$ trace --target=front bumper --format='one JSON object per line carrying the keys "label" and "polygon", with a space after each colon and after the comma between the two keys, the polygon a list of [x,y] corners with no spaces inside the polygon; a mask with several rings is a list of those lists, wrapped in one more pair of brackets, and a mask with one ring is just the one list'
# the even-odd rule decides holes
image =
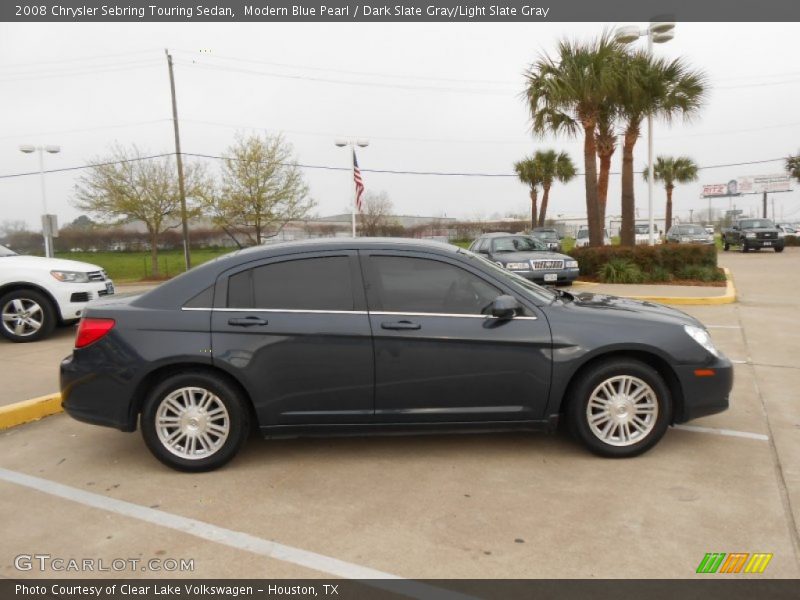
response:
{"label": "front bumper", "polygon": [[107,279],[103,281],[94,281],[87,283],[59,283],[52,288],[63,322],[80,318],[89,301],[115,294],[113,280]]}
{"label": "front bumper", "polygon": [[[553,284],[558,283],[572,283],[579,277],[579,268],[572,269],[548,270],[511,270],[509,271],[537,283]],[[551,279],[554,274],[556,279]],[[546,275],[551,276],[546,278]]]}
{"label": "front bumper", "polygon": [[784,247],[786,241],[782,238],[775,238],[767,240],[757,239],[749,239],[747,238],[742,241],[743,245],[749,248],[765,248]]}
{"label": "front bumper", "polygon": [[[675,371],[681,387],[683,398],[682,405],[676,413],[674,419],[675,423],[682,423],[697,418],[725,411],[729,406],[729,398],[733,383],[733,365],[727,357],[723,356],[706,365],[681,365],[676,367]],[[713,371],[713,376],[707,373]]]}

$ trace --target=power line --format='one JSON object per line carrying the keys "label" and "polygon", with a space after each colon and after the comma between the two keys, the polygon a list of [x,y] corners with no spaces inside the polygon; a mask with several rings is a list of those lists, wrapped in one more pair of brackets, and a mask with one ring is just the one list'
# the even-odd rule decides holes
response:
{"label": "power line", "polygon": [[135,127],[171,121],[171,119],[166,118],[162,119],[116,124],[66,130],[44,132],[24,134],[16,134],[0,136],[0,140],[11,139],[17,139],[56,135],[97,131],[120,128]]}
{"label": "power line", "polygon": [[10,68],[31,67],[35,67],[40,65],[53,64],[61,64],[73,62],[100,60],[111,58],[116,58],[154,52],[158,49],[151,49],[99,55],[86,56],[69,58],[22,63],[0,64],[0,69]]}
{"label": "power line", "polygon": [[159,61],[151,59],[144,61],[133,61],[129,63],[124,63],[101,65],[94,67],[77,67],[74,69],[62,69],[55,71],[43,72],[32,74],[22,74],[21,76],[0,74],[0,82],[24,81],[33,80],[80,76],[147,68],[161,63]]}
{"label": "power line", "polygon": [[[360,171],[381,174],[431,176],[460,177],[511,178],[517,178],[517,173],[452,172],[438,171],[426,171],[360,168]],[[45,170],[44,174],[72,171],[102,166],[118,164],[175,156],[175,152],[161,154],[107,162]],[[786,159],[782,157],[780,158],[701,166],[697,170],[702,170],[782,162]],[[337,171],[351,171],[352,167],[307,164],[301,163],[280,163],[284,166],[295,166],[306,169]],[[218,160],[226,160],[226,157],[218,155],[186,152],[182,152],[181,156]],[[0,179],[6,179],[39,174],[39,171],[28,172],[0,175]],[[620,175],[620,172],[610,172],[609,175]],[[634,174],[642,174],[642,171],[634,171]],[[578,177],[585,174],[578,172]]]}

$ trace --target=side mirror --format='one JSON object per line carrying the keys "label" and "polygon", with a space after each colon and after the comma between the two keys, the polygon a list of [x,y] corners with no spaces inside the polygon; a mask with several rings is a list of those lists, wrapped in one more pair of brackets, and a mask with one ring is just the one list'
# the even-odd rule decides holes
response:
{"label": "side mirror", "polygon": [[489,255],[489,253],[488,249],[483,248],[483,249],[478,250],[478,253],[485,255]]}
{"label": "side mirror", "polygon": [[492,304],[492,316],[503,320],[512,319],[520,307],[518,300],[514,297],[509,295],[503,295],[496,297]]}

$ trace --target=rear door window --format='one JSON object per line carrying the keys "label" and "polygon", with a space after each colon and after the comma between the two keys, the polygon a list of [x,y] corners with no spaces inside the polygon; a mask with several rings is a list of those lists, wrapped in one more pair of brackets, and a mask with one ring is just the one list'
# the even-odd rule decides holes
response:
{"label": "rear door window", "polygon": [[228,289],[228,307],[247,309],[343,311],[354,311],[353,286],[349,256],[332,256],[283,261],[257,267],[235,274],[229,278]]}

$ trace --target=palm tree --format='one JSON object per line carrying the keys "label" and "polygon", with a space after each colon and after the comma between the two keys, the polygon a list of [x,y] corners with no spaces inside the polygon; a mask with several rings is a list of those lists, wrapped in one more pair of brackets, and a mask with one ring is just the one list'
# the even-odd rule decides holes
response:
{"label": "palm tree", "polygon": [[545,221],[551,187],[555,180],[566,183],[573,179],[577,173],[575,166],[568,154],[564,152],[557,153],[553,150],[548,150],[544,151],[537,151],[534,156],[534,160],[539,164],[539,170],[541,171],[542,179],[543,196],[538,219],[538,225],[541,227],[545,225]]}
{"label": "palm tree", "polygon": [[786,158],[785,167],[786,170],[791,176],[796,178],[799,183],[800,181],[800,151],[797,156],[790,156]]}
{"label": "palm tree", "polygon": [[584,173],[587,212],[591,246],[600,246],[603,242],[603,228],[598,205],[598,185],[596,128],[604,107],[618,87],[617,83],[619,71],[617,66],[621,52],[621,47],[608,32],[587,44],[564,40],[558,44],[557,59],[544,54],[531,66],[526,74],[527,83],[526,96],[531,115],[533,132],[540,136],[563,133],[574,135],[583,130]]}
{"label": "palm tree", "polygon": [[598,186],[598,219],[601,223],[605,223],[608,190],[611,162],[612,157],[617,147],[617,139],[615,127],[615,120],[617,108],[613,101],[610,99],[602,108],[595,133],[597,154],[599,161]]}
{"label": "palm tree", "polygon": [[542,185],[544,179],[541,165],[534,157],[530,157],[517,162],[514,166],[516,172],[520,180],[529,186],[530,190],[531,208],[531,219],[532,227],[536,227],[537,223],[537,214],[538,186]]}
{"label": "palm tree", "polygon": [[[670,229],[672,222],[672,194],[676,183],[689,183],[698,179],[698,166],[691,158],[684,156],[675,157],[663,156],[658,156],[653,166],[654,181],[663,182],[667,196],[666,207],[665,232]],[[648,169],[646,164],[643,175],[646,182],[648,178]]]}
{"label": "palm tree", "polygon": [[658,117],[670,122],[679,115],[688,120],[697,114],[704,101],[707,87],[705,75],[701,72],[691,70],[683,59],[668,60],[655,58],[647,52],[639,51],[627,55],[617,92],[620,114],[625,123],[622,156],[621,245],[635,245],[634,217],[635,205],[633,173],[633,149],[640,135],[642,122],[647,116]]}

